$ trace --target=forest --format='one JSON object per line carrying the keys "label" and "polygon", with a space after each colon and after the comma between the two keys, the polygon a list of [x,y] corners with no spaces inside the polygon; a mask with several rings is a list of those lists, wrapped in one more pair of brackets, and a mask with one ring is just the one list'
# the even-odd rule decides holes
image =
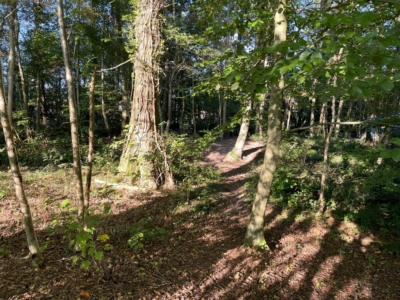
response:
{"label": "forest", "polygon": [[272,0],[268,1],[186,0],[0,0],[0,114],[2,133],[0,137],[0,299],[400,299],[400,0]]}

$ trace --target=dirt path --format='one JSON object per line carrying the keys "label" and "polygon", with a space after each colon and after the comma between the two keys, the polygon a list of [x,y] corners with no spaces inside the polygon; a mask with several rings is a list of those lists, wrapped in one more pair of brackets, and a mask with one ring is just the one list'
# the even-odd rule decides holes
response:
{"label": "dirt path", "polygon": [[[272,252],[242,248],[242,241],[251,208],[251,203],[244,187],[249,171],[256,160],[262,160],[262,146],[257,142],[246,143],[244,159],[234,163],[225,163],[221,161],[233,145],[234,139],[216,142],[204,159],[204,165],[217,165],[224,176],[209,203],[195,198],[188,204],[181,200],[176,193],[162,194],[144,194],[121,191],[95,189],[93,193],[92,207],[102,210],[108,203],[113,209],[97,226],[94,241],[99,249],[105,245],[95,237],[107,233],[112,248],[104,251],[104,258],[100,261],[93,260],[91,268],[85,272],[71,263],[75,255],[68,246],[71,232],[66,226],[49,227],[56,216],[60,217],[58,204],[73,191],[64,190],[70,175],[61,173],[58,186],[56,177],[51,177],[53,186],[41,181],[34,187],[34,181],[27,182],[40,242],[48,244],[44,253],[47,263],[43,269],[33,270],[25,260],[21,259],[26,253],[26,243],[19,224],[12,221],[17,217],[16,208],[9,199],[0,201],[0,214],[5,217],[0,225],[0,248],[11,251],[9,255],[0,255],[0,299],[222,299],[388,299],[400,299],[400,261],[380,252],[378,242],[372,234],[360,231],[354,224],[336,220],[332,217],[311,218],[269,206],[266,217],[266,236]],[[146,234],[141,249],[128,248],[127,242],[132,236],[132,227]],[[51,205],[43,205],[44,199],[52,199]]]}

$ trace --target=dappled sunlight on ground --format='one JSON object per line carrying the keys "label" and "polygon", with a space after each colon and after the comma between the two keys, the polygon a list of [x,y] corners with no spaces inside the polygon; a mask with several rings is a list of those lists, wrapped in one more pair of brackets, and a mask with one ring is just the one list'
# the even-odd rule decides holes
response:
{"label": "dappled sunlight on ground", "polygon": [[[177,192],[164,192],[148,193],[95,185],[91,202],[92,214],[105,214],[96,228],[94,240],[98,248],[104,245],[95,237],[107,233],[112,249],[105,252],[102,261],[92,260],[92,267],[86,271],[71,263],[75,254],[69,245],[70,233],[67,222],[51,228],[54,219],[71,216],[76,212],[62,212],[59,205],[67,198],[74,202],[74,188],[70,181],[64,187],[64,180],[72,170],[63,170],[48,178],[53,183],[47,185],[43,182],[34,187],[38,174],[29,179],[27,187],[40,243],[47,246],[44,252],[46,263],[43,269],[33,270],[27,261],[21,258],[27,254],[26,243],[21,224],[18,220],[18,210],[10,189],[0,203],[0,248],[11,251],[9,255],[0,255],[0,299],[79,299],[80,291],[88,291],[91,299],[183,299],[284,299],[325,300],[332,299],[400,299],[400,262],[393,257],[385,254],[379,249],[379,240],[369,232],[360,230],[352,223],[339,220],[328,214],[321,216],[282,210],[271,204],[267,207],[265,235],[271,251],[254,248],[243,248],[242,243],[251,208],[251,204],[244,188],[246,176],[252,168],[252,163],[245,159],[229,164],[218,164],[226,147],[210,154],[205,159],[207,164],[217,164],[225,177],[219,184],[214,195],[206,203],[194,197],[188,201]],[[131,227],[145,224],[141,231],[162,227],[164,234],[153,232],[153,236],[143,240],[143,249],[128,248]],[[260,151],[252,142],[248,147],[247,157]]]}

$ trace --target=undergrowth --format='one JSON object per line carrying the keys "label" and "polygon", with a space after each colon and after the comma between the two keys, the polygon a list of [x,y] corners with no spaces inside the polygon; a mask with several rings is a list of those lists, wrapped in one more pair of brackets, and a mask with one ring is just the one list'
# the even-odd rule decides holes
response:
{"label": "undergrowth", "polygon": [[[341,139],[333,139],[330,149],[329,170],[325,194],[328,208],[340,219],[354,222],[363,230],[377,230],[383,236],[396,239],[400,237],[400,163],[389,159],[380,160],[380,152],[378,148],[362,145],[357,142],[348,141]],[[318,200],[322,170],[324,139],[306,139],[295,136],[287,137],[282,143],[280,161],[274,177],[270,199],[272,203],[281,207],[297,211],[317,212]],[[260,172],[254,167],[252,173],[247,182],[246,186],[250,199],[254,199]],[[390,248],[393,253],[400,254],[400,243],[391,243]]]}

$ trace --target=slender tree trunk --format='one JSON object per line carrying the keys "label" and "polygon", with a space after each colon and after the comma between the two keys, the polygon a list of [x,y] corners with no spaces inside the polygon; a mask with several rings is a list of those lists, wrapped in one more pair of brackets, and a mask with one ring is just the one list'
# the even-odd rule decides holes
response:
{"label": "slender tree trunk", "polygon": [[197,134],[196,129],[196,122],[195,105],[194,88],[194,80],[192,79],[192,108],[191,106],[192,114],[192,120],[193,130],[193,134],[195,135]]}
{"label": "slender tree trunk", "polygon": [[259,105],[259,110],[258,108],[259,115],[257,119],[259,125],[258,132],[258,133],[261,138],[264,134],[263,124],[264,114],[265,103],[266,101],[264,96],[264,100],[261,101]]}
{"label": "slender tree trunk", "polygon": [[40,120],[41,112],[41,96],[40,79],[40,75],[38,75],[36,81],[36,86],[35,84],[36,92],[36,107],[35,116],[36,130],[36,134],[39,134],[40,132],[41,124]]}
{"label": "slender tree trunk", "polygon": [[132,101],[132,107],[129,131],[125,143],[118,170],[132,176],[132,183],[136,183],[143,188],[153,189],[157,187],[155,165],[152,157],[156,150],[155,136],[156,132],[156,102],[159,84],[159,58],[162,46],[161,43],[161,19],[159,15],[161,10],[165,5],[164,0],[140,0],[137,4],[137,14],[134,28],[137,41],[137,49],[135,54],[134,65],[135,80],[134,85],[134,93]]}
{"label": "slender tree trunk", "polygon": [[35,231],[28,201],[25,194],[22,177],[19,167],[16,149],[14,143],[11,124],[8,118],[4,88],[4,84],[1,60],[1,55],[0,57],[0,112],[1,124],[3,129],[9,161],[13,179],[16,197],[19,203],[26,235],[31,259],[34,266],[41,266],[43,263],[43,258],[40,250]]}
{"label": "slender tree trunk", "polygon": [[[253,205],[249,223],[247,227],[246,234],[244,240],[244,244],[250,246],[263,246],[268,248],[264,234],[264,218],[267,202],[270,195],[272,182],[278,161],[280,144],[282,136],[282,118],[283,92],[285,83],[284,76],[281,75],[276,83],[271,84],[271,93],[270,104],[268,110],[268,125],[267,144],[263,163],[257,188],[256,196]],[[286,40],[287,24],[285,13],[285,9],[287,4],[287,0],[281,0],[277,6],[274,19],[274,30],[275,44],[280,44]],[[275,62],[283,58],[281,53],[275,54]]]}
{"label": "slender tree trunk", "polygon": [[286,123],[286,131],[289,131],[290,129],[291,119],[291,115],[292,107],[289,103],[288,109]]}
{"label": "slender tree trunk", "polygon": [[179,122],[180,128],[180,134],[181,134],[185,133],[183,132],[184,128],[183,128],[185,113],[185,96],[184,98],[182,94],[182,102],[180,118]]}
{"label": "slender tree trunk", "polygon": [[91,80],[89,88],[89,128],[88,151],[88,169],[86,177],[85,199],[84,202],[85,209],[84,210],[84,223],[86,226],[86,223],[88,212],[90,200],[91,176],[92,178],[93,152],[94,135],[95,115],[95,92],[94,94],[95,87],[96,69],[96,65],[93,71]]}
{"label": "slender tree trunk", "polygon": [[[336,120],[336,96],[332,96],[332,123],[329,127],[329,131],[326,139],[324,153],[323,171],[322,172],[320,189],[319,198],[319,212],[323,213],[326,209],[325,192],[326,181],[328,176],[329,158],[329,150],[331,138],[335,127],[334,121]],[[343,52],[343,48],[341,48],[338,54],[334,56],[334,61],[335,63],[339,61]],[[337,86],[337,74],[335,74],[333,80],[333,87],[336,92]]]}
{"label": "slender tree trunk", "polygon": [[[336,118],[336,122],[339,123],[341,122],[341,115],[343,107],[344,102],[345,101],[341,98],[339,102],[338,110]],[[338,138],[340,133],[340,124],[336,124],[335,133],[335,137]]]}
{"label": "slender tree trunk", "polygon": [[311,104],[310,121],[310,138],[314,137],[314,133],[315,129],[313,126],[315,122],[315,109],[316,99],[317,98],[313,97],[311,99]]}
{"label": "slender tree trunk", "polygon": [[103,72],[104,67],[104,63],[103,54],[101,57],[101,98],[101,106],[102,114],[107,133],[109,138],[111,137],[111,132],[107,116],[106,111],[105,105],[104,86],[104,70]]}
{"label": "slender tree trunk", "polygon": [[27,84],[28,82],[25,78],[25,73],[23,69],[22,64],[20,52],[19,41],[18,36],[19,38],[19,24],[18,19],[16,14],[16,20],[17,26],[15,38],[15,44],[17,61],[19,73],[21,80],[21,85],[22,97],[23,105],[24,117],[26,124],[24,125],[25,133],[26,137],[29,137],[28,113],[28,88]]}
{"label": "slender tree trunk", "polygon": [[[328,175],[329,155],[329,150],[331,138],[335,125],[331,124],[329,128],[329,131],[325,142],[324,155],[323,168],[320,185],[319,200],[319,210],[322,214],[324,212],[326,208],[325,193],[326,180]],[[335,108],[333,104],[332,106],[332,117],[334,117],[335,113]]]}
{"label": "slender tree trunk", "polygon": [[9,17],[9,45],[8,68],[8,83],[7,81],[8,86],[7,107],[7,112],[10,123],[12,126],[12,112],[13,108],[14,86],[14,80],[15,58],[15,21],[16,13],[17,1],[11,1],[10,10],[11,8],[11,13]]}
{"label": "slender tree trunk", "polygon": [[224,161],[227,161],[241,159],[243,154],[243,150],[247,137],[249,128],[250,120],[250,114],[252,107],[252,101],[249,99],[246,105],[246,106],[242,119],[242,123],[240,129],[240,131],[235,144],[234,148],[228,153],[224,159]]}
{"label": "slender tree trunk", "polygon": [[73,162],[76,179],[77,190],[78,196],[78,215],[83,218],[85,211],[84,197],[81,164],[79,145],[78,125],[77,118],[76,106],[75,101],[75,91],[74,87],[72,71],[70,61],[69,50],[68,48],[66,31],[64,21],[63,5],[62,0],[57,0],[57,15],[60,31],[60,36],[65,68],[68,93],[68,98],[70,121],[71,136],[73,155]]}
{"label": "slender tree trunk", "polygon": [[173,68],[170,72],[170,75],[168,81],[168,93],[167,112],[167,119],[165,133],[168,134],[170,130],[170,128],[172,121],[172,100],[173,84],[175,73]]}

